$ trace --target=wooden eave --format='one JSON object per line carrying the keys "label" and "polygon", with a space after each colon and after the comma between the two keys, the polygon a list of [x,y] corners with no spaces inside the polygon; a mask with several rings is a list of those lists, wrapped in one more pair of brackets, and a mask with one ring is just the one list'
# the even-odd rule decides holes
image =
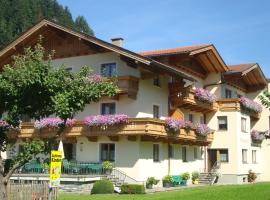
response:
{"label": "wooden eave", "polygon": [[233,85],[238,85],[238,87],[241,81],[242,85],[241,88],[246,89],[246,92],[255,92],[255,91],[264,89],[267,85],[267,80],[264,75],[258,64],[254,64],[253,66],[245,70],[241,71],[230,71],[223,74],[224,80],[224,81]]}

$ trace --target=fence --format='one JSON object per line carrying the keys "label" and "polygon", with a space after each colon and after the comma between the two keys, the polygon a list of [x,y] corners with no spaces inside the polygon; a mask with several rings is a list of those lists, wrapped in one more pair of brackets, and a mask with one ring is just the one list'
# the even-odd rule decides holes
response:
{"label": "fence", "polygon": [[[13,181],[11,180],[8,185],[8,200],[48,200],[49,190],[49,182],[47,181]],[[52,193],[52,200],[57,200],[58,194],[57,188],[53,188]]]}

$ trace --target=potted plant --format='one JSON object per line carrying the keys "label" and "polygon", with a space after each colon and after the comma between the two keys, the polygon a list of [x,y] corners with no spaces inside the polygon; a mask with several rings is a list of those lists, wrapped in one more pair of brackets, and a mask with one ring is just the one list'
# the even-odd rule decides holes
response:
{"label": "potted plant", "polygon": [[50,165],[48,163],[44,162],[42,165],[43,171],[45,174],[49,174],[50,169]]}
{"label": "potted plant", "polygon": [[172,176],[168,175],[167,175],[163,178],[162,182],[163,180],[163,187],[168,188],[169,186],[170,188],[172,183],[173,179],[172,181]]}
{"label": "potted plant", "polygon": [[109,161],[104,161],[102,164],[103,170],[104,168],[105,174],[109,175],[110,174],[111,174],[113,168],[113,164]]}
{"label": "potted plant", "polygon": [[192,173],[192,183],[196,185],[199,183],[199,172],[195,171],[193,172]]}
{"label": "potted plant", "polygon": [[248,173],[248,182],[251,183],[255,182],[255,181],[257,177],[257,175],[251,170],[249,170]]}
{"label": "potted plant", "polygon": [[151,189],[153,188],[153,185],[157,185],[159,181],[160,180],[155,179],[155,177],[149,177],[146,182],[146,188]]}
{"label": "potted plant", "polygon": [[188,182],[186,181],[190,179],[190,174],[187,172],[184,173],[179,176],[181,176],[183,181],[185,181],[185,184]]}

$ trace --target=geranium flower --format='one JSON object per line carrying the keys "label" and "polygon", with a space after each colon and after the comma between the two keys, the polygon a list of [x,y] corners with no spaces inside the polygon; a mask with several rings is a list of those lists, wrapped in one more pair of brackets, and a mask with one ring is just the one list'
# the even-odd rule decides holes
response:
{"label": "geranium flower", "polygon": [[262,112],[262,105],[252,100],[245,97],[241,97],[240,100],[241,105],[245,108],[251,111],[259,113],[260,112]]}
{"label": "geranium flower", "polygon": [[195,91],[195,96],[201,101],[206,102],[211,104],[215,102],[216,100],[216,96],[209,91],[209,90],[201,88],[196,88]]}
{"label": "geranium flower", "polygon": [[[55,118],[51,117],[53,118],[44,118],[40,120],[36,120],[34,124],[34,126],[36,129],[51,128],[58,128],[62,125],[64,124],[64,120],[60,119],[61,118],[53,117]],[[72,127],[75,123],[75,119],[67,119],[66,124],[67,127]]]}
{"label": "geranium flower", "polygon": [[89,127],[98,126],[109,126],[117,124],[121,124],[128,123],[128,116],[123,114],[117,114],[115,115],[105,115],[87,116],[84,120],[84,124]]}

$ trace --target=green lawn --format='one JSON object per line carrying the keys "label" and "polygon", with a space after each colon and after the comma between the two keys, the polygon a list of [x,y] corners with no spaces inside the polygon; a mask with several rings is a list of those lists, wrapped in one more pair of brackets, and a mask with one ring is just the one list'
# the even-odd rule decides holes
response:
{"label": "green lawn", "polygon": [[175,191],[155,193],[156,194],[136,195],[118,195],[116,194],[110,195],[60,195],[60,200],[123,200],[127,199],[128,200],[166,200],[181,200],[179,199],[188,200],[247,200],[270,200],[270,183],[259,183],[257,184],[240,185],[220,186],[213,186],[197,188],[193,188]]}

